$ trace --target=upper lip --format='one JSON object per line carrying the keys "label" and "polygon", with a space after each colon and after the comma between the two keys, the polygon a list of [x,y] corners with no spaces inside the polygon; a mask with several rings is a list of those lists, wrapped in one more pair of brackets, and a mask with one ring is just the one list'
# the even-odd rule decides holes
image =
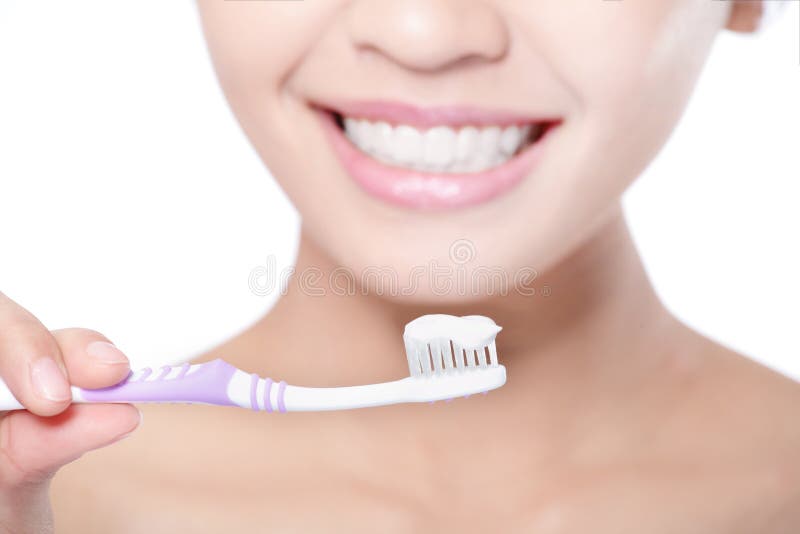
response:
{"label": "upper lip", "polygon": [[369,120],[374,122],[383,121],[393,125],[401,124],[424,129],[442,126],[457,128],[468,126],[506,126],[556,122],[557,118],[551,116],[522,114],[517,112],[502,110],[496,110],[467,106],[451,106],[421,107],[401,102],[378,100],[346,100],[314,104],[318,108],[352,118]]}

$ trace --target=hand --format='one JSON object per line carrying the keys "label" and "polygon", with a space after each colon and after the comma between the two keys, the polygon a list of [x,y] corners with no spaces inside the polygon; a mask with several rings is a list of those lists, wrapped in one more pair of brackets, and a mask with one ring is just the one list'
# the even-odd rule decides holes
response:
{"label": "hand", "polygon": [[139,425],[140,413],[134,406],[127,404],[71,404],[70,384],[85,388],[99,388],[116,384],[125,378],[130,371],[128,359],[99,332],[78,328],[50,331],[32,314],[0,292],[0,376],[26,410],[0,412],[0,532],[27,533],[51,533],[53,529],[52,513],[48,496],[49,482],[59,467],[75,460],[87,451],[112,444],[131,433]]}

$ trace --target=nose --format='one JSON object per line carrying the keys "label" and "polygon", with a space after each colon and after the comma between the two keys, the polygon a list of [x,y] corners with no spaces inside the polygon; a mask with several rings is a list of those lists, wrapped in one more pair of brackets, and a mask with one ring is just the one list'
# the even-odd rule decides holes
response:
{"label": "nose", "polygon": [[347,16],[347,30],[352,43],[361,51],[378,54],[410,70],[427,72],[443,70],[467,62],[489,62],[498,60],[507,53],[509,45],[509,32],[501,13],[486,0],[356,0],[350,4]]}

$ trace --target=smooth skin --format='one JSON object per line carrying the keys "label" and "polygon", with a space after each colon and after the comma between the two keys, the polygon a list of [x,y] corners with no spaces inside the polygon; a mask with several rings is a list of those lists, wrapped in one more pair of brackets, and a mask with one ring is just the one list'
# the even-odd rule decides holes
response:
{"label": "smooth skin", "polygon": [[[653,291],[622,216],[618,197],[662,146],[680,116],[716,34],[725,28],[750,32],[758,26],[762,5],[755,1],[657,0],[620,2],[485,0],[338,0],[295,2],[231,2],[200,0],[198,8],[221,84],[248,137],[304,217],[296,272],[312,267],[325,275],[343,267],[358,274],[366,266],[392,265],[401,276],[435,258],[446,265],[450,243],[468,238],[484,263],[512,272],[529,265],[537,269],[536,294],[436,294],[423,283],[413,295],[312,293],[295,278],[270,314],[199,360],[223,357],[240,368],[293,383],[314,386],[358,384],[398,378],[407,373],[400,334],[406,321],[424,313],[484,314],[504,325],[497,347],[508,372],[508,384],[487,396],[431,405],[406,405],[332,413],[265,414],[220,407],[143,405],[146,422],[127,440],[140,421],[138,410],[128,405],[67,406],[66,384],[97,388],[120,381],[129,371],[127,359],[99,333],[79,328],[52,332],[10,298],[0,295],[0,374],[28,410],[5,414],[0,421],[0,530],[17,533],[52,533],[54,516],[58,533],[379,532],[490,532],[636,534],[792,534],[800,531],[800,425],[793,411],[800,401],[798,384],[694,332],[672,316]],[[360,191],[335,159],[307,102],[327,98],[379,98],[425,105],[465,105],[557,114],[564,119],[541,162],[519,187],[486,204],[452,212],[424,213],[386,205]]]}

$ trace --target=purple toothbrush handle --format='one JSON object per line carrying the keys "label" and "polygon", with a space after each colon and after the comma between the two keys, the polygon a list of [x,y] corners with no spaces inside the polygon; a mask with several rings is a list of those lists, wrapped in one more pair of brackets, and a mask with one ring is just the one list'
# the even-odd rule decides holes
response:
{"label": "purple toothbrush handle", "polygon": [[146,380],[151,373],[146,372],[136,380],[127,379],[114,386],[98,389],[80,389],[83,399],[88,402],[174,402],[201,403],[228,406],[237,405],[229,399],[227,392],[228,384],[237,369],[220,358],[196,366],[199,367],[188,374],[190,365],[187,363],[180,367],[180,371],[175,378],[164,378],[177,367],[166,366],[161,368],[160,374],[156,379]]}

